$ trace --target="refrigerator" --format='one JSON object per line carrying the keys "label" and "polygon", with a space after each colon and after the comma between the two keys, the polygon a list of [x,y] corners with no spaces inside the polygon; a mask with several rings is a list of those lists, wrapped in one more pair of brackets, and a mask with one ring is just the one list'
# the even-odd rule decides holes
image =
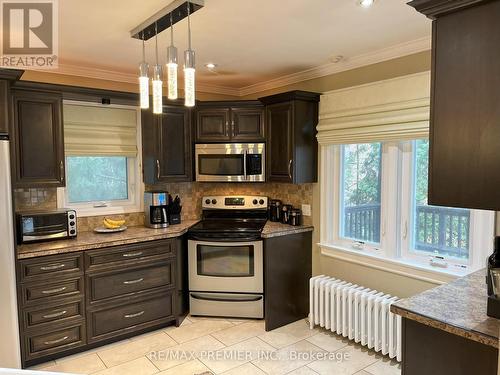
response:
{"label": "refrigerator", "polygon": [[0,368],[21,368],[20,344],[16,292],[15,252],[14,243],[12,205],[10,167],[9,141],[7,136],[0,133],[0,333],[1,337],[0,342]]}

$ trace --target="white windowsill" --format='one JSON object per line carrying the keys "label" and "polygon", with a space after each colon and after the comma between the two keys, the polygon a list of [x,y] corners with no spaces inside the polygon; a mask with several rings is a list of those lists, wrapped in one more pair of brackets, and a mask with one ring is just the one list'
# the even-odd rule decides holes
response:
{"label": "white windowsill", "polygon": [[77,217],[105,216],[108,215],[119,215],[123,214],[132,213],[143,212],[143,207],[132,205],[134,206],[110,207],[98,207],[86,208],[70,206],[66,208],[74,209],[77,213]]}
{"label": "white windowsill", "polygon": [[[325,256],[356,264],[375,269],[396,274],[401,276],[408,277],[418,280],[435,284],[444,284],[453,281],[458,278],[467,275],[475,270],[470,269],[462,270],[442,269],[438,269],[434,267],[399,259],[391,259],[373,254],[355,250],[335,245],[317,243],[321,250],[321,254]],[[371,262],[366,262],[368,257]]]}

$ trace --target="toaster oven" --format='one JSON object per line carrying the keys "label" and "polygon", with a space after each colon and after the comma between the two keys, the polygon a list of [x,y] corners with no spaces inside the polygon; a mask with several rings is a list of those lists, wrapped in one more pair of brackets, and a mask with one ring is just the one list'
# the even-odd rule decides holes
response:
{"label": "toaster oven", "polygon": [[76,211],[72,210],[61,209],[61,210],[22,212],[16,214],[17,230],[18,243],[22,244],[43,241],[66,239],[77,237],[77,218]]}

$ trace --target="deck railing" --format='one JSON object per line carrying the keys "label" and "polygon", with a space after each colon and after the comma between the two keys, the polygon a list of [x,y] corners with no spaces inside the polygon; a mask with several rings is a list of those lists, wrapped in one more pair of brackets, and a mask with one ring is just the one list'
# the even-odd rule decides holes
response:
{"label": "deck railing", "polygon": [[[421,205],[417,205],[414,223],[414,249],[433,253],[437,252],[441,255],[448,255],[461,258],[468,257],[470,218],[470,210]],[[344,211],[344,236],[362,241],[378,243],[380,239],[380,204],[368,204],[358,206],[346,207]]]}

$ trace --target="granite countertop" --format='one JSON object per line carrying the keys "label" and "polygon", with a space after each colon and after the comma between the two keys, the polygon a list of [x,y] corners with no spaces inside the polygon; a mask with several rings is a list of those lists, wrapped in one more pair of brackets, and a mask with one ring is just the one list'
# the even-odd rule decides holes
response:
{"label": "granite countertop", "polygon": [[188,220],[179,224],[170,226],[164,229],[153,229],[140,226],[130,227],[123,232],[116,233],[102,234],[91,232],[80,232],[76,239],[70,239],[48,242],[20,245],[17,248],[17,255],[18,259],[22,259],[48,255],[80,251],[85,250],[96,249],[105,247],[121,245],[178,237],[186,233],[189,228],[199,221],[194,220]]}
{"label": "granite countertop", "polygon": [[300,233],[313,231],[315,227],[306,225],[296,226],[292,226],[287,224],[283,224],[279,222],[275,222],[267,221],[267,222],[261,234],[262,239],[282,236]]}
{"label": "granite countertop", "polygon": [[[30,244],[20,245],[17,248],[17,258],[22,259],[87,250],[96,249],[106,247],[130,244],[182,236],[187,232],[189,228],[196,224],[199,220],[188,220],[177,225],[173,225],[163,229],[153,229],[141,226],[137,226],[129,227],[126,231],[117,233],[103,234],[93,232],[80,232],[76,239],[67,239],[63,240]],[[262,238],[268,238],[293,234],[312,231],[313,226],[294,226],[268,221],[265,226],[262,233]]]}
{"label": "granite countertop", "polygon": [[487,303],[487,293],[485,280],[486,270],[484,269],[447,284],[439,286],[412,297],[399,301],[391,306],[391,311],[401,316],[438,329],[497,348],[499,347],[499,338],[500,320],[488,317],[486,313]]}

